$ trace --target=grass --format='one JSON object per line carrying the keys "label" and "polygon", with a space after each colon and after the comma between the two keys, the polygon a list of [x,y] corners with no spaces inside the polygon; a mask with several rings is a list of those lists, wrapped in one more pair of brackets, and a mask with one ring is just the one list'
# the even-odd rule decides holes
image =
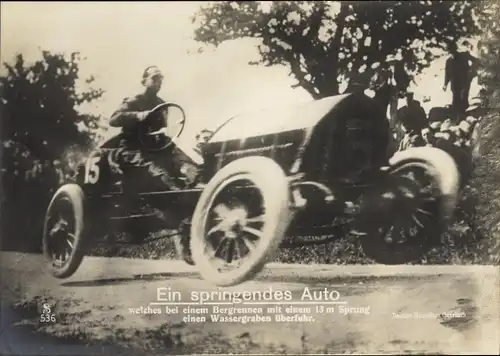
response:
{"label": "grass", "polygon": [[475,214],[471,217],[471,221],[480,233],[489,238],[485,240],[488,246],[484,246],[486,255],[485,258],[492,264],[500,264],[500,110],[494,110],[481,121],[478,128],[478,137],[480,137],[474,150],[475,164],[475,168],[470,181],[470,185],[474,202]]}

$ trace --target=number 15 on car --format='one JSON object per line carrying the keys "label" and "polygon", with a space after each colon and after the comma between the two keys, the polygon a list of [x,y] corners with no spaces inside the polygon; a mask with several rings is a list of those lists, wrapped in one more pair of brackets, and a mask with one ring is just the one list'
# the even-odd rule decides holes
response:
{"label": "number 15 on car", "polygon": [[100,154],[96,154],[88,158],[85,167],[84,183],[87,184],[94,184],[98,182],[99,178],[100,171],[99,166],[98,164],[101,158]]}

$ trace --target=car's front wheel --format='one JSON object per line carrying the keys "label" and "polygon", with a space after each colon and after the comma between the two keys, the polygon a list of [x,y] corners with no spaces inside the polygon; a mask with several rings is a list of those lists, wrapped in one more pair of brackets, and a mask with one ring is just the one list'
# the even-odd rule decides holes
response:
{"label": "car's front wheel", "polygon": [[281,244],[291,216],[290,207],[290,191],[288,182],[282,168],[271,159],[263,157],[250,157],[237,160],[222,168],[210,181],[205,188],[196,206],[192,221],[190,242],[193,260],[203,278],[219,286],[229,286],[241,283],[249,279],[262,270],[265,264],[274,254]]}
{"label": "car's front wheel", "polygon": [[48,262],[50,271],[55,278],[67,278],[74,274],[80,265],[84,257],[84,243],[83,239],[85,227],[84,220],[84,194],[80,186],[73,184],[66,184],[59,188],[54,195],[50,203],[46,213],[43,234],[43,254]]}

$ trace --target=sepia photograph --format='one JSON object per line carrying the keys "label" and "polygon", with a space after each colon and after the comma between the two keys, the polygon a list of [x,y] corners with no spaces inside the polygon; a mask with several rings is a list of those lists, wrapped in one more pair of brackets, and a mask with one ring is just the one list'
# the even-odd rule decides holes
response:
{"label": "sepia photograph", "polygon": [[224,354],[260,355],[353,354],[477,354],[498,355],[500,351],[500,0],[411,1],[258,1],[2,2],[0,12],[0,355],[112,355],[128,356]]}

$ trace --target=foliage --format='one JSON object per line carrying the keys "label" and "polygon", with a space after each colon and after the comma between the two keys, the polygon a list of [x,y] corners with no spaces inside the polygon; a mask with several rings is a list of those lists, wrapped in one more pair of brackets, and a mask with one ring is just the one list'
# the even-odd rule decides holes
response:
{"label": "foliage", "polygon": [[481,11],[480,23],[483,31],[479,42],[480,58],[482,71],[480,73],[480,82],[484,89],[481,94],[485,107],[494,107],[499,109],[500,97],[500,29],[498,20],[500,15],[500,2],[498,0],[494,1],[483,1]]}
{"label": "foliage", "polygon": [[[390,56],[397,56],[401,61],[396,64],[397,79],[405,90],[413,77],[427,67],[438,53],[434,50],[445,50],[448,44],[462,38],[476,35],[480,31],[474,16],[478,1],[344,1],[340,2],[318,1],[313,2],[301,1],[234,1],[230,2],[216,2],[202,7],[192,20],[198,23],[195,38],[199,41],[217,46],[226,41],[242,38],[257,38],[261,40],[259,47],[261,60],[251,64],[277,65],[288,65],[299,86],[305,89],[315,98],[338,94],[341,82],[368,81],[379,72]],[[363,79],[358,74],[364,70]]]}
{"label": "foliage", "polygon": [[[1,221],[2,229],[2,247],[13,247],[12,244],[22,244],[25,249],[39,248],[41,230],[45,209],[54,190],[64,179],[64,175],[68,173],[68,160],[74,160],[75,153],[89,148],[92,144],[98,118],[90,115],[81,114],[77,111],[78,105],[98,99],[103,95],[103,90],[91,88],[84,91],[78,91],[79,67],[80,57],[78,53],[71,54],[69,59],[63,55],[42,51],[42,58],[31,64],[27,63],[21,54],[16,55],[14,63],[4,63],[7,75],[0,77],[2,92],[1,98],[2,124],[0,137],[2,153],[1,171],[2,193]],[[91,76],[84,82],[90,86],[94,80]]]}
{"label": "foliage", "polygon": [[[77,92],[77,81],[79,77],[79,65],[80,58],[78,53],[72,53],[69,61],[61,54],[53,54],[47,51],[43,51],[41,59],[30,65],[26,64],[22,54],[18,54],[14,64],[3,63],[9,73],[1,78],[3,89],[2,96],[5,102],[3,117],[1,140],[5,142],[11,140],[22,144],[41,159],[53,160],[61,157],[66,149],[75,144],[84,146],[90,144],[88,129],[96,128],[96,117],[81,114],[76,111],[78,105],[100,98],[104,94],[102,90],[91,88],[87,91]],[[86,80],[86,84],[91,84],[95,79],[91,77]]]}

